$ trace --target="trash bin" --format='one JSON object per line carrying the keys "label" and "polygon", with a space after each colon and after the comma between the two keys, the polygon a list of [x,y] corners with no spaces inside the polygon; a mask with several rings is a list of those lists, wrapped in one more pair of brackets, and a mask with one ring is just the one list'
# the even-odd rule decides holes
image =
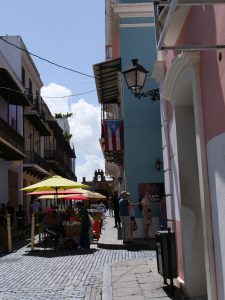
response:
{"label": "trash bin", "polygon": [[158,231],[155,233],[156,247],[157,265],[158,269],[158,273],[162,275],[164,279],[164,283],[167,283],[166,279],[170,279],[170,284],[173,285],[173,278],[177,278],[177,269],[176,254],[175,233],[171,231],[170,227],[168,230],[162,231]]}

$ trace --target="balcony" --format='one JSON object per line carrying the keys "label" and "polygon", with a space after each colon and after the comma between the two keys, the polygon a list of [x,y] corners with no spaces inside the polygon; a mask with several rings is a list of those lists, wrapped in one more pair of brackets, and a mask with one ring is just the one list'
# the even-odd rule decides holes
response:
{"label": "balcony", "polygon": [[43,102],[43,98],[41,104],[41,109],[44,115],[44,118],[46,122],[52,121],[56,121],[55,120],[50,111],[48,107],[44,101]]}
{"label": "balcony", "polygon": [[121,151],[108,151],[103,153],[104,155],[104,157],[107,163],[114,163],[114,164],[119,166],[123,165],[124,155],[125,154]]}
{"label": "balcony", "polygon": [[4,120],[0,117],[0,157],[8,161],[21,160],[25,157],[24,151],[24,138],[15,130]]}
{"label": "balcony", "polygon": [[123,163],[124,140],[124,134],[123,121],[121,120],[104,120],[102,123],[102,135],[100,140],[100,144],[106,161],[118,165],[122,165]]}
{"label": "balcony", "polygon": [[[177,42],[191,8],[198,6],[209,6],[221,4],[224,4],[224,0],[177,0],[167,1],[163,0],[159,1],[158,0],[153,2],[154,3],[155,25],[156,29],[157,49],[160,50],[200,50],[221,48],[225,48],[225,45],[221,45],[214,43],[207,43],[207,41],[199,41],[202,43],[197,45],[192,45],[188,42],[184,45],[176,45]],[[205,14],[203,18],[207,18],[207,14]],[[198,31],[198,26],[194,29]],[[199,24],[202,22],[199,18]],[[199,30],[199,34],[201,37],[201,33]],[[212,24],[208,22],[209,26]],[[211,28],[209,27],[209,32]],[[205,30],[208,30],[207,27]]]}
{"label": "balcony", "polygon": [[74,158],[76,157],[74,149],[72,149],[70,144],[68,140],[65,139],[63,131],[61,127],[60,127],[55,119],[51,120],[49,120],[48,123],[51,128],[53,132],[54,137],[56,140],[58,144],[60,144],[62,150],[67,154],[69,158]]}
{"label": "balcony", "polygon": [[45,160],[47,161],[49,165],[51,170],[52,170],[57,174],[61,176],[66,177],[66,166],[65,168],[66,163],[64,157],[61,156],[58,151],[54,150],[45,150],[44,155]]}
{"label": "balcony", "polygon": [[45,113],[38,101],[35,101],[35,103],[28,107],[25,107],[24,111],[24,115],[37,130],[39,131],[41,136],[49,136],[51,135],[46,122],[45,121]]}
{"label": "balcony", "polygon": [[0,68],[0,96],[2,96],[9,104],[21,106],[27,106],[31,105],[31,103],[27,96],[25,95],[19,86],[19,81],[17,85],[16,81],[11,75],[8,71],[8,70],[4,68]]}
{"label": "balcony", "polygon": [[41,179],[45,177],[50,175],[50,167],[48,163],[37,153],[33,151],[27,151],[26,154],[26,158],[25,156],[23,168],[25,172],[34,176],[41,178]]}
{"label": "balcony", "polygon": [[101,63],[93,65],[94,72],[97,91],[99,103],[103,104],[116,103],[120,103],[120,99],[119,78],[118,74],[121,70],[121,59],[119,58],[120,59],[109,60],[105,60],[107,61]]}

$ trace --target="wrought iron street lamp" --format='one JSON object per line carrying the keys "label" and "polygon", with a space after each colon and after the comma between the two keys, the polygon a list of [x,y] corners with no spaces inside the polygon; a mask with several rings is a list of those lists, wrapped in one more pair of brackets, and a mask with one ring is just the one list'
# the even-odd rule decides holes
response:
{"label": "wrought iron street lamp", "polygon": [[122,72],[126,81],[128,87],[134,95],[136,97],[140,99],[141,97],[145,97],[149,96],[152,101],[160,100],[159,88],[146,91],[141,91],[144,86],[147,75],[149,73],[142,65],[138,63],[138,59],[134,58],[136,59],[132,59],[132,65],[128,67]]}

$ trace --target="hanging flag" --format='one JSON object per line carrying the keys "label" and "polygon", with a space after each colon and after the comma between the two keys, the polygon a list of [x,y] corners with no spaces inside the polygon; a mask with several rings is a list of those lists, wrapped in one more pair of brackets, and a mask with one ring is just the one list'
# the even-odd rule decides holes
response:
{"label": "hanging flag", "polygon": [[123,151],[124,149],[124,132],[123,121],[121,120],[104,120],[103,123],[104,140],[105,148],[104,150],[107,151]]}

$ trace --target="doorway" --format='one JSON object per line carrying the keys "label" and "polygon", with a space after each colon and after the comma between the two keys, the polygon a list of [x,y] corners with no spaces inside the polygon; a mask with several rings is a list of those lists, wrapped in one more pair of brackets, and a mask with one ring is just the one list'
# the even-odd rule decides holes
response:
{"label": "doorway", "polygon": [[206,274],[203,229],[201,210],[200,179],[198,169],[198,162],[196,140],[196,131],[194,109],[193,103],[192,86],[191,82],[186,81],[177,97],[174,110],[175,114],[176,126],[177,150],[180,197],[179,210],[180,208],[181,230],[182,244],[184,271],[184,283],[185,293],[188,298],[203,297],[207,296]]}

